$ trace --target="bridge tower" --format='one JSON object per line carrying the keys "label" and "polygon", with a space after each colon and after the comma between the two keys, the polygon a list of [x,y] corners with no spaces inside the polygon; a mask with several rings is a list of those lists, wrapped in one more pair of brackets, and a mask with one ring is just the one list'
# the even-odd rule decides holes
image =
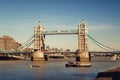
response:
{"label": "bridge tower", "polygon": [[83,18],[81,25],[79,22],[78,27],[78,54],[76,58],[77,63],[81,66],[89,66],[90,65],[89,58],[88,45],[88,41],[87,37],[88,33],[88,26],[86,22],[85,22]]}
{"label": "bridge tower", "polygon": [[45,36],[44,34],[43,36],[42,32],[44,31],[44,29],[41,22],[39,21],[38,25],[34,27],[34,52],[33,52],[31,60],[33,61],[40,60],[44,60],[44,52],[41,51],[45,48],[44,40]]}

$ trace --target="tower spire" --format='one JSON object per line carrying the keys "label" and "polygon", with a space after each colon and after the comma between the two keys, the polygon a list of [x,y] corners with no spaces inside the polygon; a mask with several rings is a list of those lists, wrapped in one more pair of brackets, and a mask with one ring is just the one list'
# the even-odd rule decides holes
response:
{"label": "tower spire", "polygon": [[79,19],[78,26],[79,28],[80,26],[80,21]]}
{"label": "tower spire", "polygon": [[82,19],[82,23],[86,24],[84,17]]}
{"label": "tower spire", "polygon": [[84,18],[85,17],[82,17],[82,21],[85,21]]}
{"label": "tower spire", "polygon": [[40,19],[38,22],[39,23],[41,23]]}

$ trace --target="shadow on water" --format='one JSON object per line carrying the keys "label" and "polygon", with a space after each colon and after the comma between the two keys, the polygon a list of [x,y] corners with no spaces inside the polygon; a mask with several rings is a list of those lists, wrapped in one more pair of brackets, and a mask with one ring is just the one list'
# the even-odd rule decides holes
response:
{"label": "shadow on water", "polygon": [[70,74],[70,76],[77,76],[75,77],[79,76],[91,78],[95,78],[96,74],[97,73],[92,73],[88,74]]}
{"label": "shadow on water", "polygon": [[99,72],[96,77],[96,80],[102,80],[104,77],[104,80],[108,80],[106,79],[113,80],[120,80],[120,71],[115,71],[111,72]]}

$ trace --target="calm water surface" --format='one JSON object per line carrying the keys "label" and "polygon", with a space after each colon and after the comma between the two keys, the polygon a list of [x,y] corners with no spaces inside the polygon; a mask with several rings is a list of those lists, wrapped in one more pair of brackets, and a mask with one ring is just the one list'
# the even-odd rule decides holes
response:
{"label": "calm water surface", "polygon": [[[67,68],[66,69],[65,64],[68,62],[64,60],[52,60],[45,62],[41,62],[37,61],[33,62],[29,61],[0,61],[0,80],[94,80],[95,77],[98,72],[101,71],[107,70],[111,68],[114,68],[120,66],[120,61],[112,61],[107,58],[103,58],[97,59],[98,58],[94,59],[95,60],[91,62],[92,66],[92,67],[87,68],[83,67],[77,68]],[[35,67],[31,68],[30,66],[34,64],[40,65],[40,67]]]}

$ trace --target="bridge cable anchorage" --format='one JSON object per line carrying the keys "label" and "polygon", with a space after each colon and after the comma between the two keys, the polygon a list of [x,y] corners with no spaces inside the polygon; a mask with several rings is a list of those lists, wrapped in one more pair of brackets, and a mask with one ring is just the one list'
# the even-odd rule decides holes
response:
{"label": "bridge cable anchorage", "polygon": [[[20,50],[26,47],[28,48],[34,42],[34,35],[31,37],[24,43],[19,47],[16,50]],[[28,46],[28,47],[27,46]]]}
{"label": "bridge cable anchorage", "polygon": [[93,38],[89,35],[88,36],[93,42],[94,43],[98,46],[105,50],[112,51],[120,51],[120,50],[114,49],[102,44]]}

